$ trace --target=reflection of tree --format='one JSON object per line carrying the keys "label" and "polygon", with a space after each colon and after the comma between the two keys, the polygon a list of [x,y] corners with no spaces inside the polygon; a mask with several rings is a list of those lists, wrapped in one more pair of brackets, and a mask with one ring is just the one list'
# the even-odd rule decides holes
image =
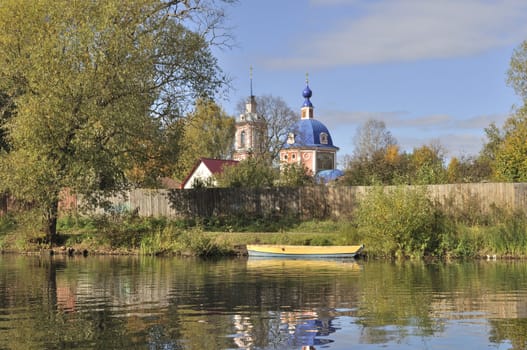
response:
{"label": "reflection of tree", "polygon": [[489,321],[492,328],[490,333],[489,340],[493,343],[501,343],[505,341],[510,340],[512,346],[511,350],[520,350],[527,349],[527,319],[522,318],[520,319],[492,320]]}
{"label": "reflection of tree", "polygon": [[443,324],[433,318],[432,309],[433,294],[422,292],[433,288],[433,273],[422,263],[406,263],[394,266],[389,264],[368,264],[365,273],[369,277],[361,280],[362,292],[361,307],[357,313],[358,319],[357,324],[364,326],[363,336],[368,343],[383,343],[394,339],[389,338],[401,339],[408,336],[408,328],[416,329],[417,334],[411,335],[428,336],[443,330]]}
{"label": "reflection of tree", "polygon": [[449,319],[466,318],[474,311],[487,313],[491,319],[489,341],[495,343],[511,341],[515,349],[526,347],[527,321],[527,303],[510,291],[524,291],[527,275],[527,263],[494,263],[445,264],[367,262],[357,269],[349,265],[307,261],[250,264],[240,259],[214,261],[126,257],[55,258],[0,257],[0,310],[9,310],[0,320],[0,348],[134,348],[147,346],[151,349],[216,349],[223,348],[282,349],[314,344],[317,349],[324,342],[339,337],[333,319],[346,316],[352,319],[350,327],[360,331],[363,343],[380,343],[399,342],[407,337],[418,336],[427,338],[447,330]]}

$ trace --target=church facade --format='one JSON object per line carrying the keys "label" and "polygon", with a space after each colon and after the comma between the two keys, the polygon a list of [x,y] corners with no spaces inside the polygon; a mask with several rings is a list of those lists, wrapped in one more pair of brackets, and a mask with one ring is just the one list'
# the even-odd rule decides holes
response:
{"label": "church facade", "polygon": [[302,93],[304,100],[303,104],[301,108],[300,118],[288,134],[287,139],[279,154],[281,164],[298,164],[302,165],[314,176],[321,172],[331,171],[336,169],[336,155],[339,148],[334,145],[330,132],[324,124],[314,118],[314,107],[311,102],[312,92],[306,79],[306,86]]}

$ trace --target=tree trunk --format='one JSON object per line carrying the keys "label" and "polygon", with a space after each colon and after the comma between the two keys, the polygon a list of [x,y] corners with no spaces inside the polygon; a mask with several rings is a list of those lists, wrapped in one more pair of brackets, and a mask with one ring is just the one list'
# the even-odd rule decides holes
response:
{"label": "tree trunk", "polygon": [[57,236],[57,230],[58,208],[58,199],[52,202],[47,209],[45,226],[46,240],[51,246],[56,242]]}
{"label": "tree trunk", "polygon": [[8,203],[8,197],[7,193],[0,193],[0,217],[1,217],[8,213],[7,212],[8,208],[7,209]]}

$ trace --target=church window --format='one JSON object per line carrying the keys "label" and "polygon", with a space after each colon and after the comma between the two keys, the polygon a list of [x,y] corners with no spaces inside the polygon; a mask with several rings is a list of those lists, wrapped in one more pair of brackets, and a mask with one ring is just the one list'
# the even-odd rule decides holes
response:
{"label": "church window", "polygon": [[334,165],[335,155],[332,153],[319,152],[316,156],[316,165],[317,171],[324,170],[334,169]]}
{"label": "church window", "polygon": [[328,144],[328,134],[324,132],[323,132],[321,133],[320,134],[320,143],[323,144]]}
{"label": "church window", "polygon": [[240,136],[240,148],[245,148],[246,144],[246,133],[245,131],[241,131]]}

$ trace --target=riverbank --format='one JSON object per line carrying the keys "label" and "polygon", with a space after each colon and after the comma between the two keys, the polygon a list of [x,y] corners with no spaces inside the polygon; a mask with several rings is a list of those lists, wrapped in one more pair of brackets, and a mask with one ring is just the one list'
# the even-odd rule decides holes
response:
{"label": "riverbank", "polygon": [[[57,240],[52,246],[44,241],[44,236],[39,229],[38,218],[27,213],[0,218],[0,252],[30,254],[94,255],[217,256],[237,256],[246,254],[245,245],[250,243],[312,245],[342,245],[365,244],[364,256],[370,258],[406,258],[463,259],[470,258],[522,259],[527,257],[527,220],[524,215],[502,213],[494,219],[479,220],[469,224],[434,212],[430,222],[422,218],[428,216],[414,212],[411,217],[420,219],[420,226],[395,211],[395,216],[387,218],[389,225],[378,220],[372,221],[359,216],[353,220],[300,220],[292,218],[252,218],[245,216],[237,218],[215,218],[200,220],[169,220],[165,218],[141,218],[128,213],[117,216],[101,215],[88,217],[80,216],[64,216],[59,219]],[[401,227],[401,220],[406,221],[407,227]],[[378,238],[384,233],[384,241]],[[396,237],[393,232],[400,233]]]}

